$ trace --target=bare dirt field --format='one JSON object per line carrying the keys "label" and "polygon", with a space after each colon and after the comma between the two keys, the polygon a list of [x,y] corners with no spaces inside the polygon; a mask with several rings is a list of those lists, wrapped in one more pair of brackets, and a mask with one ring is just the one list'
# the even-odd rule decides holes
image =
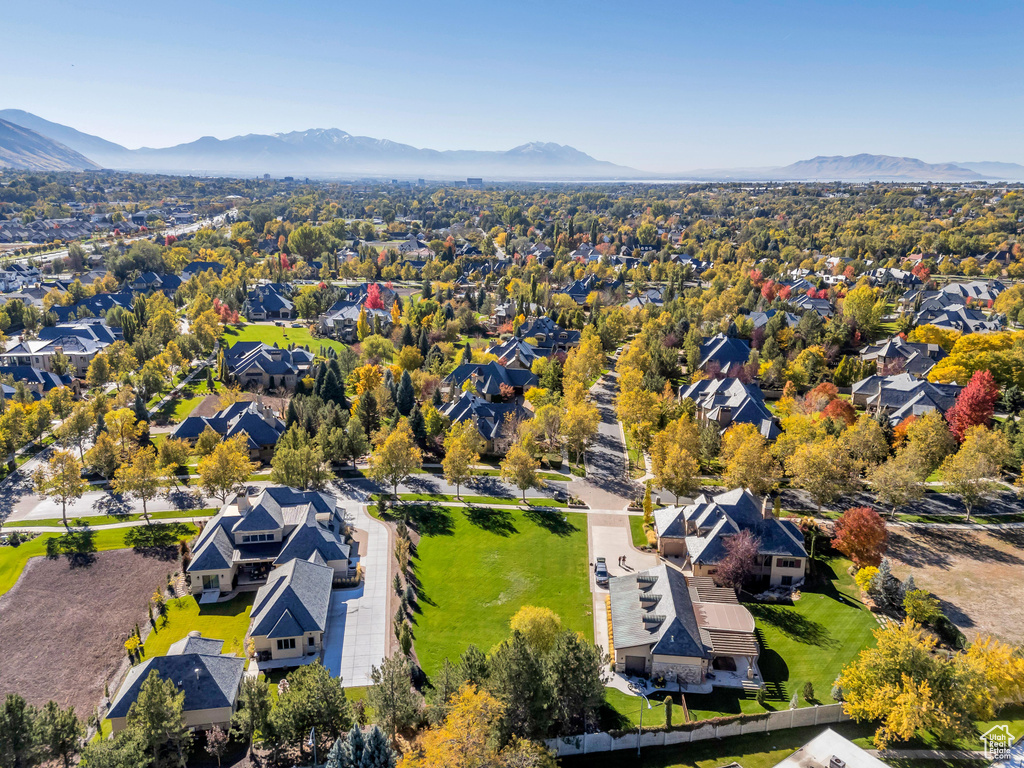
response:
{"label": "bare dirt field", "polygon": [[0,671],[0,691],[21,693],[31,705],[41,706],[52,699],[63,707],[72,705],[83,720],[100,703],[105,682],[125,657],[123,644],[137,623],[144,625],[147,619],[147,602],[155,590],[165,584],[167,574],[176,570],[176,562],[129,550],[117,550],[97,553],[90,564],[72,568],[66,559],[32,558],[15,586],[0,599],[0,637],[6,639]]}
{"label": "bare dirt field", "polygon": [[903,579],[912,574],[918,587],[932,591],[942,602],[942,609],[970,640],[976,633],[989,634],[1011,643],[1024,643],[1024,603],[1020,600],[1021,580],[1024,575],[1024,530],[987,531],[890,528],[889,554],[896,575]]}

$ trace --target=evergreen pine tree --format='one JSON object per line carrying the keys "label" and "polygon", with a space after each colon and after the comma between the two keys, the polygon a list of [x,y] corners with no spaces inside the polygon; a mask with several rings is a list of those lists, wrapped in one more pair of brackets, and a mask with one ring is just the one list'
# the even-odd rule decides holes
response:
{"label": "evergreen pine tree", "polygon": [[319,397],[323,398],[323,389],[328,368],[327,364],[322,364],[318,366],[314,381],[313,394]]}
{"label": "evergreen pine tree", "polygon": [[289,402],[289,405],[286,414],[286,429],[290,429],[295,424],[299,422],[299,416],[296,404],[296,398],[292,398]]}
{"label": "evergreen pine tree", "polygon": [[464,348],[463,355],[461,361],[462,364],[471,364],[473,361],[473,353],[470,341],[467,340]]}
{"label": "evergreen pine tree", "polygon": [[134,407],[136,418],[141,421],[149,421],[150,417],[149,410],[145,400],[140,393],[136,393]]}
{"label": "evergreen pine tree", "polygon": [[396,407],[402,416],[409,416],[409,415],[416,403],[413,385],[408,371],[403,371],[397,391],[395,399]]}
{"label": "evergreen pine tree", "polygon": [[414,403],[409,415],[409,421],[411,429],[416,438],[423,440],[427,437],[425,419],[418,403]]}
{"label": "evergreen pine tree", "polygon": [[430,346],[426,328],[421,326],[418,341],[418,345],[421,355],[426,358],[430,350]]}
{"label": "evergreen pine tree", "polygon": [[405,324],[403,328],[401,339],[401,347],[406,347],[415,346],[415,340],[413,336],[411,327],[409,324]]}
{"label": "evergreen pine tree", "polygon": [[439,409],[443,403],[441,392],[439,387],[434,389],[432,397],[432,404],[434,407]]}
{"label": "evergreen pine tree", "polygon": [[367,735],[365,741],[365,745],[357,768],[395,768],[396,762],[395,753],[383,732],[378,726],[374,725]]}

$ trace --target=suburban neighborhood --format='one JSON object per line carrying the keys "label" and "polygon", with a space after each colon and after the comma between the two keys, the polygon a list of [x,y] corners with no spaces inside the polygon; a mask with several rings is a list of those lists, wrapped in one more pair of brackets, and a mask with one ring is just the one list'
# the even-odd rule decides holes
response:
{"label": "suburban neighborhood", "polygon": [[[0,635],[19,638],[2,666],[1,764],[356,766],[740,765],[745,768],[978,763],[993,729],[1024,729],[1024,619],[1018,594],[1024,554],[1021,465],[1024,454],[1024,258],[1021,186],[831,184],[750,188],[745,185],[407,185],[208,178],[200,194],[176,178],[104,172],[53,174],[51,200],[0,203],[0,269],[2,499],[0,514]],[[22,223],[38,207],[69,207],[82,225],[56,246]],[[481,740],[479,762],[458,762],[444,746],[462,728]],[[30,189],[35,173],[2,171],[0,190]]]}

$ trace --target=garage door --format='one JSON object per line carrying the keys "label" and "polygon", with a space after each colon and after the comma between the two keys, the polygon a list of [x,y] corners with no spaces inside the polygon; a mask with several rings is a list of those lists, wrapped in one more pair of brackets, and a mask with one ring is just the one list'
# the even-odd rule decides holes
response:
{"label": "garage door", "polygon": [[625,656],[625,674],[642,675],[646,673],[646,658],[638,656]]}

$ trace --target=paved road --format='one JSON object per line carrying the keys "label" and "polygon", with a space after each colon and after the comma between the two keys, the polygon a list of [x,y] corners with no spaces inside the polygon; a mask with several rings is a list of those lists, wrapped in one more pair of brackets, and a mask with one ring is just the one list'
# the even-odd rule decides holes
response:
{"label": "paved road", "polygon": [[366,686],[372,684],[371,671],[374,666],[380,667],[385,656],[388,631],[389,568],[391,560],[387,527],[367,514],[364,505],[355,501],[343,502],[353,526],[368,533],[365,553],[358,559],[365,569],[363,585],[355,589],[333,591],[328,616],[323,662],[333,677],[341,677],[346,686]]}
{"label": "paved road", "polygon": [[572,494],[580,498],[591,507],[597,509],[626,509],[637,489],[628,477],[627,457],[614,403],[618,390],[618,377],[613,371],[601,377],[590,391],[591,399],[601,416],[597,435],[587,455],[587,478],[573,480],[569,487]]}

